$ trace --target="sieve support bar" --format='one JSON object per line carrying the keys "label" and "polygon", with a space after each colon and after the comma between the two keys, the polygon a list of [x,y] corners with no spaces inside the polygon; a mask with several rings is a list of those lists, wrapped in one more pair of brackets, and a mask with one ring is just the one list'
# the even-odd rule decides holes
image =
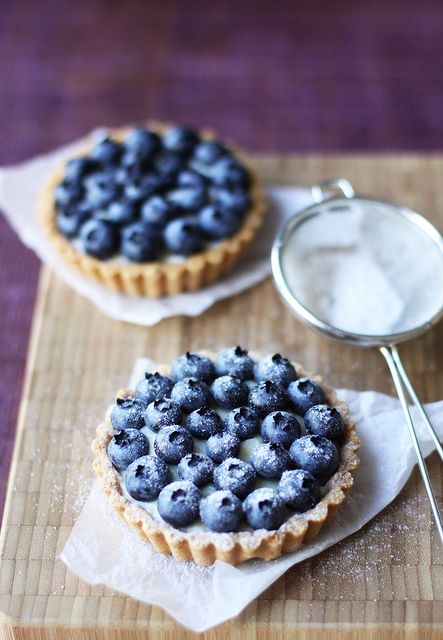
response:
{"label": "sieve support bar", "polygon": [[[410,412],[407,399],[403,385],[401,380],[407,379],[407,375],[401,363],[400,357],[394,345],[390,347],[381,347],[380,351],[384,357],[389,367],[403,411],[416,454],[418,464],[428,497],[442,544],[443,544],[443,524],[437,502],[429,476],[420,447],[415,428]],[[400,371],[397,362],[399,362],[404,378]],[[406,389],[409,387],[405,384]]]}

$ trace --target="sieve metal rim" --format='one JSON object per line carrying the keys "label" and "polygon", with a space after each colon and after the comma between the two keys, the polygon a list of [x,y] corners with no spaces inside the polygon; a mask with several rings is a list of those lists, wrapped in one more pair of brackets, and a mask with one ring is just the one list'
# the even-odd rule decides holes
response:
{"label": "sieve metal rim", "polygon": [[412,329],[397,333],[382,335],[357,334],[339,329],[321,319],[301,303],[291,290],[286,281],[282,266],[282,253],[289,237],[295,228],[307,219],[317,214],[321,211],[322,206],[343,203],[349,204],[350,201],[360,201],[390,207],[392,214],[397,213],[403,215],[424,232],[435,244],[443,254],[443,239],[440,233],[429,221],[416,211],[394,202],[354,194],[354,195],[333,196],[317,202],[291,217],[278,234],[273,244],[271,254],[271,269],[276,289],[289,309],[296,315],[301,322],[320,333],[336,340],[350,344],[375,347],[386,346],[399,343],[423,334],[438,322],[443,316],[443,306],[424,323]]}

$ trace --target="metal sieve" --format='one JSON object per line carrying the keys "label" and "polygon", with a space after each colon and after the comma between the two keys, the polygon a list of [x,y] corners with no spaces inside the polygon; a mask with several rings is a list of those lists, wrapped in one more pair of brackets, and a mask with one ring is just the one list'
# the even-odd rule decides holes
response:
{"label": "metal sieve", "polygon": [[424,333],[443,317],[443,241],[439,232],[421,215],[401,205],[356,195],[351,184],[343,178],[313,185],[312,193],[315,204],[296,214],[289,220],[274,242],[271,258],[272,271],[277,289],[286,304],[303,323],[330,338],[363,347],[377,347],[387,362],[399,397],[439,534],[443,543],[443,525],[408,404],[408,397],[417,407],[420,417],[431,435],[442,461],[443,448],[403,366],[396,344]]}

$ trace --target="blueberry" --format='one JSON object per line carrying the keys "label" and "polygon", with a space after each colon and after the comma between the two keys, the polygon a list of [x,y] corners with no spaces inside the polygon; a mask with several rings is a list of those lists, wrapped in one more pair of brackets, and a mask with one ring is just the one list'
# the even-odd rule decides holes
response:
{"label": "blueberry", "polygon": [[167,398],[161,398],[152,401],[148,406],[145,413],[145,423],[152,431],[157,432],[163,427],[181,423],[182,413],[180,405]]}
{"label": "blueberry", "polygon": [[232,236],[239,229],[240,223],[239,219],[231,213],[220,210],[212,205],[208,205],[199,211],[197,218],[197,222],[202,232],[210,239],[222,239]]}
{"label": "blueberry", "polygon": [[172,204],[168,202],[161,195],[153,195],[142,204],[140,211],[141,217],[144,221],[162,228],[172,219],[176,216],[177,212],[176,208]]}
{"label": "blueberry", "polygon": [[220,158],[214,165],[211,172],[211,176],[214,183],[219,186],[223,186],[229,188],[246,188],[249,184],[250,178],[248,172],[242,165],[232,158]]}
{"label": "blueberry", "polygon": [[159,372],[151,373],[146,372],[144,378],[137,383],[136,388],[136,397],[145,403],[148,404],[155,400],[170,397],[174,383],[169,377],[162,375]]}
{"label": "blueberry", "polygon": [[206,188],[207,182],[205,178],[200,174],[195,171],[189,169],[185,169],[178,174],[176,183],[178,187]]}
{"label": "blueberry", "polygon": [[208,383],[212,381],[215,375],[214,365],[208,357],[197,353],[188,352],[178,357],[174,362],[172,366],[171,377],[175,381],[188,377],[194,377],[202,380]]}
{"label": "blueberry", "polygon": [[257,411],[251,407],[245,406],[234,409],[225,416],[225,426],[226,430],[235,435],[242,440],[254,437],[259,432],[260,426],[260,419]]}
{"label": "blueberry", "polygon": [[62,209],[57,212],[56,221],[57,227],[60,232],[68,238],[72,238],[78,235],[81,227],[88,217],[88,213],[84,208],[79,205],[73,205],[69,207]]}
{"label": "blueberry", "polygon": [[108,446],[108,456],[113,465],[119,471],[125,470],[133,461],[149,453],[149,443],[142,431],[137,429],[127,429],[119,432],[113,437]]}
{"label": "blueberry", "polygon": [[244,511],[248,525],[254,529],[264,529],[271,530],[278,529],[285,519],[285,510],[284,503],[280,496],[270,488],[259,488],[252,492],[246,499],[243,505]]}
{"label": "blueberry", "polygon": [[116,402],[112,409],[110,417],[111,423],[114,428],[119,431],[130,428],[140,429],[145,426],[144,411],[146,406],[139,399],[129,396],[125,398],[117,398]]}
{"label": "blueberry", "polygon": [[191,482],[182,480],[173,482],[162,489],[158,497],[157,506],[158,511],[163,520],[175,527],[183,527],[188,525],[195,521],[199,514],[200,492],[196,485]]}
{"label": "blueberry", "polygon": [[232,433],[224,431],[225,432],[216,433],[207,440],[206,447],[206,453],[214,462],[218,464],[231,457],[235,457],[238,455],[240,448],[240,441],[238,437]]}
{"label": "blueberry", "polygon": [[155,174],[151,173],[126,184],[124,190],[126,198],[131,201],[138,202],[147,199],[155,193],[161,185],[161,178]]}
{"label": "blueberry", "polygon": [[123,200],[111,202],[108,207],[99,211],[94,214],[94,217],[118,225],[125,225],[131,223],[136,219],[137,215],[136,209],[133,202]]}
{"label": "blueberry", "polygon": [[287,391],[292,405],[297,414],[303,416],[309,409],[315,405],[323,403],[325,398],[324,393],[320,385],[313,380],[306,377],[303,377],[290,383]]}
{"label": "blueberry", "polygon": [[136,222],[125,227],[122,232],[122,239],[121,250],[123,255],[129,260],[133,262],[144,262],[156,260],[159,256],[161,252],[163,244],[162,238],[159,232],[153,226],[143,222]]}
{"label": "blueberry", "polygon": [[181,406],[183,411],[189,413],[209,403],[210,399],[210,392],[208,387],[205,382],[194,377],[189,377],[178,381],[174,386],[171,393],[171,398]]}
{"label": "blueberry", "polygon": [[118,234],[113,226],[100,220],[92,219],[85,222],[80,229],[80,235],[85,253],[101,260],[109,258],[116,253],[118,246]]}
{"label": "blueberry", "polygon": [[192,452],[194,447],[194,441],[188,430],[180,425],[170,425],[162,428],[154,439],[154,449],[156,454],[166,462],[174,464],[178,464],[185,455]]}
{"label": "blueberry", "polygon": [[82,198],[83,198],[84,192],[82,185],[75,183],[70,183],[65,180],[56,187],[55,192],[55,201],[57,206],[60,207],[66,208],[79,203]]}
{"label": "blueberry", "polygon": [[183,126],[178,126],[167,131],[163,137],[163,145],[165,149],[174,153],[186,155],[190,154],[199,140],[198,134],[191,128]]}
{"label": "blueberry", "polygon": [[123,151],[123,146],[119,143],[108,138],[105,138],[95,145],[90,152],[90,158],[98,163],[105,165],[114,165],[118,163]]}
{"label": "blueberry", "polygon": [[227,189],[218,189],[215,194],[215,198],[214,199],[216,207],[221,211],[225,213],[229,213],[240,217],[250,208],[251,202],[248,192],[242,189],[229,190]]}
{"label": "blueberry", "polygon": [[128,466],[125,475],[125,480],[126,490],[132,498],[142,501],[151,501],[155,499],[163,488],[171,481],[170,471],[165,462],[158,457],[148,455],[137,459]]}
{"label": "blueberry", "polygon": [[294,367],[290,361],[278,354],[268,356],[256,364],[254,369],[255,377],[258,381],[263,381],[270,380],[276,384],[286,388],[290,382],[296,380],[296,372]]}
{"label": "blueberry", "polygon": [[276,411],[267,415],[263,421],[261,428],[261,434],[263,442],[266,442],[278,444],[287,449],[288,449],[296,438],[300,437],[301,429],[299,422],[292,414],[283,411]]}
{"label": "blueberry", "polygon": [[112,171],[103,171],[103,172],[91,174],[85,178],[84,182],[86,189],[86,199],[91,208],[92,209],[96,210],[107,207],[110,203],[112,201],[119,198],[121,194],[121,185],[116,182],[115,177],[115,173]]}
{"label": "blueberry", "polygon": [[97,163],[90,158],[84,157],[79,157],[77,158],[73,158],[67,162],[66,166],[65,175],[65,179],[69,182],[79,182],[83,177],[97,169]]}
{"label": "blueberry", "polygon": [[282,473],[290,468],[291,464],[291,459],[287,451],[281,445],[270,443],[264,443],[255,447],[251,452],[250,461],[253,466],[259,475],[265,478],[272,479],[277,479],[281,477]]}
{"label": "blueberry", "polygon": [[246,383],[239,378],[230,375],[226,375],[215,379],[211,386],[211,394],[215,401],[224,408],[231,409],[238,407],[247,403],[249,393],[249,389]]}
{"label": "blueberry", "polygon": [[329,440],[323,437],[315,435],[306,435],[294,441],[290,448],[289,453],[296,467],[303,469],[309,472],[322,483],[326,482],[335,472],[339,463],[339,454],[335,445]]}
{"label": "blueberry", "polygon": [[228,375],[232,375],[245,380],[253,377],[253,373],[254,363],[247,350],[238,346],[223,350],[218,356],[215,363],[215,367],[216,371],[219,376]]}
{"label": "blueberry", "polygon": [[150,158],[157,153],[158,153],[161,148],[161,139],[157,134],[142,127],[138,127],[132,129],[128,134],[125,140],[125,147],[143,161]]}
{"label": "blueberry", "polygon": [[155,166],[158,173],[161,177],[164,184],[172,183],[175,179],[176,175],[183,169],[184,165],[183,159],[174,153],[164,152],[155,160]]}
{"label": "blueberry", "polygon": [[193,436],[203,439],[207,439],[211,436],[223,430],[223,423],[220,417],[216,411],[205,404],[204,406],[197,409],[188,415],[186,426]]}
{"label": "blueberry", "polygon": [[187,480],[194,483],[197,486],[202,486],[211,482],[213,477],[214,467],[214,463],[208,456],[198,453],[190,453],[183,457],[179,464],[177,469],[179,477],[183,480]]}
{"label": "blueberry", "polygon": [[223,157],[228,153],[226,149],[222,144],[215,140],[206,140],[197,144],[194,150],[193,156],[196,161],[204,164],[211,165],[215,162]]}
{"label": "blueberry", "polygon": [[284,388],[268,380],[266,380],[259,383],[250,391],[249,400],[249,404],[252,406],[263,416],[273,411],[286,409],[288,405],[288,398]]}
{"label": "blueberry", "polygon": [[166,227],[164,233],[164,239],[169,252],[186,256],[200,251],[203,247],[203,236],[196,222],[191,218],[185,218],[177,219],[170,222]]}
{"label": "blueberry", "polygon": [[228,458],[221,463],[214,471],[214,483],[217,489],[233,491],[231,492],[241,499],[244,499],[253,489],[255,484],[256,474],[254,467],[249,463],[237,458]]}
{"label": "blueberry", "polygon": [[319,404],[312,407],[307,411],[304,417],[305,426],[307,433],[324,437],[334,441],[340,438],[344,432],[344,424],[343,419],[338,410],[325,404]]}
{"label": "blueberry", "polygon": [[237,530],[240,525],[243,515],[242,504],[239,498],[229,491],[217,491],[212,493],[201,501],[200,506],[200,516],[204,524],[213,531],[218,532],[231,532]]}
{"label": "blueberry", "polygon": [[167,196],[168,202],[183,213],[193,213],[205,206],[207,199],[206,189],[201,187],[183,187],[169,192]]}
{"label": "blueberry", "polygon": [[300,469],[287,471],[283,473],[278,486],[278,493],[287,506],[293,511],[304,512],[314,507],[320,499],[320,488],[318,483],[314,477],[307,471]]}

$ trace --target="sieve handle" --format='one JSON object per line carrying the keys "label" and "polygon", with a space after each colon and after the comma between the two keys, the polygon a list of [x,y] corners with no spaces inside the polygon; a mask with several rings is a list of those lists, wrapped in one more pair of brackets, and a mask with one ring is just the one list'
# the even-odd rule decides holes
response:
{"label": "sieve handle", "polygon": [[344,178],[338,178],[324,181],[313,185],[311,189],[312,196],[316,204],[318,204],[332,197],[334,193],[338,193],[346,198],[353,198],[355,195],[355,191],[350,182]]}
{"label": "sieve handle", "polygon": [[381,347],[380,351],[384,357],[389,367],[400,401],[408,428],[416,454],[419,467],[428,497],[432,510],[441,541],[443,544],[443,524],[437,502],[420,447],[415,428],[410,412],[406,395],[405,390],[409,393],[410,388],[413,393],[411,397],[419,409],[420,413],[425,415],[425,424],[431,428],[431,433],[437,437],[414,390],[404,369],[397,350],[395,346]]}

